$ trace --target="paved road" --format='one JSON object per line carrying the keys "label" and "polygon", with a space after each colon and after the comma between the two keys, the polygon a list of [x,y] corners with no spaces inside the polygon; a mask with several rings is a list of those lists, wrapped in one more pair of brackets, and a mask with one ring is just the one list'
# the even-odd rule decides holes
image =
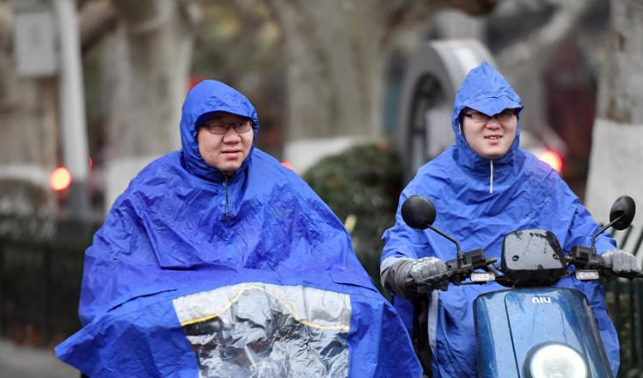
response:
{"label": "paved road", "polygon": [[47,350],[30,348],[20,347],[6,340],[0,339],[0,377],[5,378],[79,378],[80,374],[77,370],[65,364],[57,359],[51,350]]}

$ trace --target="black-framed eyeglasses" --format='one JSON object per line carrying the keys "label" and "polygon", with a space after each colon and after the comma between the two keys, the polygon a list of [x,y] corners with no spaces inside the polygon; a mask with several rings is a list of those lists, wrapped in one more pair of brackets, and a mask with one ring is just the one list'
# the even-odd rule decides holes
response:
{"label": "black-framed eyeglasses", "polygon": [[249,132],[252,128],[252,123],[248,120],[237,122],[229,122],[213,121],[205,122],[201,127],[206,127],[211,134],[222,135],[227,133],[230,128],[233,128],[238,134]]}
{"label": "black-framed eyeglasses", "polygon": [[464,113],[464,116],[471,118],[474,123],[483,124],[489,122],[491,118],[495,118],[499,123],[505,123],[511,121],[516,114],[515,109],[506,109],[501,112],[490,117],[483,113],[475,111],[472,111]]}

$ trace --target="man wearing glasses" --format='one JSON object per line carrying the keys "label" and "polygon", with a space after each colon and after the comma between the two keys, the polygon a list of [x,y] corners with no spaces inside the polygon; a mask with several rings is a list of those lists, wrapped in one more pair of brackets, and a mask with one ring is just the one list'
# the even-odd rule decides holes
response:
{"label": "man wearing glasses", "polygon": [[404,324],[388,301],[378,292],[353,251],[351,240],[342,223],[299,176],[254,146],[260,126],[255,108],[244,95],[219,81],[207,80],[192,88],[184,102],[180,127],[182,149],[159,158],[142,170],[115,203],[86,253],[79,310],[84,327],[55,349],[58,356],[91,377],[293,377],[366,378],[387,377],[416,378],[422,373]]}
{"label": "man wearing glasses", "polygon": [[244,117],[224,112],[219,112],[214,114],[210,119],[200,126],[197,135],[197,139],[199,146],[199,152],[207,164],[220,170],[228,174],[234,173],[241,165],[248,155],[253,144],[254,136],[252,132],[252,121]]}
{"label": "man wearing glasses", "polygon": [[[411,195],[425,195],[435,204],[437,216],[434,226],[459,241],[464,251],[482,248],[488,258],[500,259],[502,242],[505,235],[515,230],[528,229],[546,229],[555,233],[566,254],[573,245],[586,245],[599,228],[576,196],[553,169],[519,146],[520,132],[520,113],[523,107],[520,98],[498,71],[485,62],[469,72],[456,96],[452,114],[452,128],[455,134],[455,143],[442,154],[420,168],[400,197],[395,225],[384,233],[385,246],[381,258],[381,273],[383,285],[393,296],[393,301],[403,318],[412,314],[407,300],[428,296],[428,343],[432,352],[431,369],[434,378],[477,377],[476,346],[472,302],[482,293],[501,290],[502,286],[494,282],[478,285],[449,286],[448,292],[417,286],[427,278],[446,271],[445,261],[453,259],[456,254],[454,244],[430,231],[417,231],[406,225],[401,216],[401,205]],[[617,336],[609,317],[602,289],[598,283],[581,283],[569,276],[557,284],[577,288],[586,295],[591,305],[615,377],[619,364],[619,352]],[[597,250],[614,271],[639,270],[633,255],[615,248],[615,242],[606,234],[601,234],[596,241]]]}

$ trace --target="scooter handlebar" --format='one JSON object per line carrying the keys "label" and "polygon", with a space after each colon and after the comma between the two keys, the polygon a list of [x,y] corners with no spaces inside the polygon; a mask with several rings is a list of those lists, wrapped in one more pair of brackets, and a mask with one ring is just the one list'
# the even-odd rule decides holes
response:
{"label": "scooter handlebar", "polygon": [[463,260],[454,259],[446,262],[447,268],[445,272],[427,277],[423,281],[415,284],[422,286],[428,286],[442,290],[447,290],[449,282],[457,285],[476,284],[482,284],[492,279],[486,280],[466,282],[476,270],[480,269],[484,270],[492,275],[495,280],[495,270],[492,268],[497,259],[493,258],[486,259],[481,249],[471,252],[465,253]]}
{"label": "scooter handlebar", "polygon": [[572,264],[576,267],[576,271],[581,270],[597,270],[601,276],[608,278],[619,277],[630,279],[639,278],[643,278],[643,272],[636,272],[632,271],[624,272],[615,272],[608,266],[604,263],[602,258],[596,253],[596,249],[592,247],[575,246],[577,247],[572,248],[571,254],[566,259],[568,264]]}
{"label": "scooter handlebar", "polygon": [[604,268],[610,273],[606,274],[609,276],[609,275],[632,280],[633,279],[639,278],[643,278],[643,272],[630,271],[626,272],[615,272],[608,268]]}

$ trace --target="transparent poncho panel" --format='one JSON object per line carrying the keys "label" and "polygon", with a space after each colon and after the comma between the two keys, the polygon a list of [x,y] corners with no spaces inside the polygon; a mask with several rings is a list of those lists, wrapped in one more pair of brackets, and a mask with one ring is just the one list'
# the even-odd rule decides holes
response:
{"label": "transparent poncho panel", "polygon": [[200,371],[199,378],[323,378],[347,378],[349,361],[347,340],[350,324],[351,310],[350,297],[345,294],[301,286],[283,286],[260,283],[245,283],[177,298],[173,302],[178,317],[197,357]]}

